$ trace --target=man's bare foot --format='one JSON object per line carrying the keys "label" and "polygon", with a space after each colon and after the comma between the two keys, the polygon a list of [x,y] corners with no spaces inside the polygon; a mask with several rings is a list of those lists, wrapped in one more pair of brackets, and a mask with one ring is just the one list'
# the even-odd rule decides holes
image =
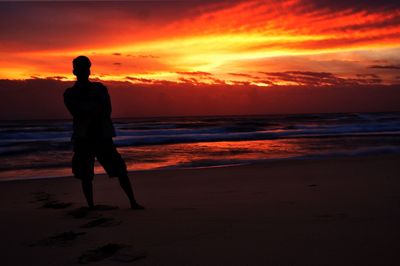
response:
{"label": "man's bare foot", "polygon": [[131,204],[131,209],[136,210],[144,210],[145,208],[137,203],[133,203],[135,204]]}

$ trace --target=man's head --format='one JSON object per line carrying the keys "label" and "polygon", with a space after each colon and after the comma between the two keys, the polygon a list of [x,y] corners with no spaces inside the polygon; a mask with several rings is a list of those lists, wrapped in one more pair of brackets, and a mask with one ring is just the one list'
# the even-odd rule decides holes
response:
{"label": "man's head", "polygon": [[88,57],[84,56],[78,56],[72,61],[73,65],[73,73],[77,78],[78,81],[87,81],[89,77],[90,73],[91,62],[90,61]]}

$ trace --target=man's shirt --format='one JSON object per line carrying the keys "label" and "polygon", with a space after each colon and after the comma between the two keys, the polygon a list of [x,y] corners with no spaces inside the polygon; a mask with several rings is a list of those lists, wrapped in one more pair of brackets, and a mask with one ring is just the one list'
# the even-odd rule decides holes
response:
{"label": "man's shirt", "polygon": [[64,93],[64,101],[65,105],[73,117],[73,133],[72,138],[111,138],[115,136],[115,130],[110,117],[111,115],[111,103],[107,88],[99,82],[81,82],[77,81],[74,86],[67,89]]}

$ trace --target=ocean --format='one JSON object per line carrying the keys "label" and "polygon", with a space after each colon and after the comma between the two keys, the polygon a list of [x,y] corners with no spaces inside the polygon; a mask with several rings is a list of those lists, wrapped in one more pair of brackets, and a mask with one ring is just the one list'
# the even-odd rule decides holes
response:
{"label": "ocean", "polygon": [[[244,164],[274,160],[300,159],[304,160],[330,157],[359,156],[373,154],[389,154],[400,153],[400,112],[387,112],[385,113],[355,113],[321,114],[235,116],[147,118],[126,118],[113,120],[117,131],[117,136],[114,140],[130,171],[179,168],[216,167]],[[42,178],[49,177],[72,176],[70,166],[72,155],[72,146],[70,140],[72,132],[72,121],[59,120],[55,121],[0,121],[0,180]],[[100,165],[96,162],[95,173],[104,173]]]}

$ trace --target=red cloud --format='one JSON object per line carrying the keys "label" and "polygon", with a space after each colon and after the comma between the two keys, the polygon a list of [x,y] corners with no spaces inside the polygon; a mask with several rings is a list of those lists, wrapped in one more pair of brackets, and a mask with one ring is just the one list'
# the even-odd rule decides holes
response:
{"label": "red cloud", "polygon": [[[176,83],[159,80],[157,84],[132,84],[128,82],[105,82],[112,98],[114,117],[161,116],[216,115],[270,114],[275,113],[303,113],[381,111],[400,111],[400,85],[389,86],[377,85],[328,86],[313,88],[305,86],[273,86],[268,88],[249,85],[245,82],[234,85],[216,85],[184,83]],[[0,80],[0,97],[2,101],[0,108],[0,119],[45,119],[68,118],[69,114],[64,107],[62,94],[67,87],[71,86],[73,82],[64,82],[56,80],[39,79],[22,81]]]}

